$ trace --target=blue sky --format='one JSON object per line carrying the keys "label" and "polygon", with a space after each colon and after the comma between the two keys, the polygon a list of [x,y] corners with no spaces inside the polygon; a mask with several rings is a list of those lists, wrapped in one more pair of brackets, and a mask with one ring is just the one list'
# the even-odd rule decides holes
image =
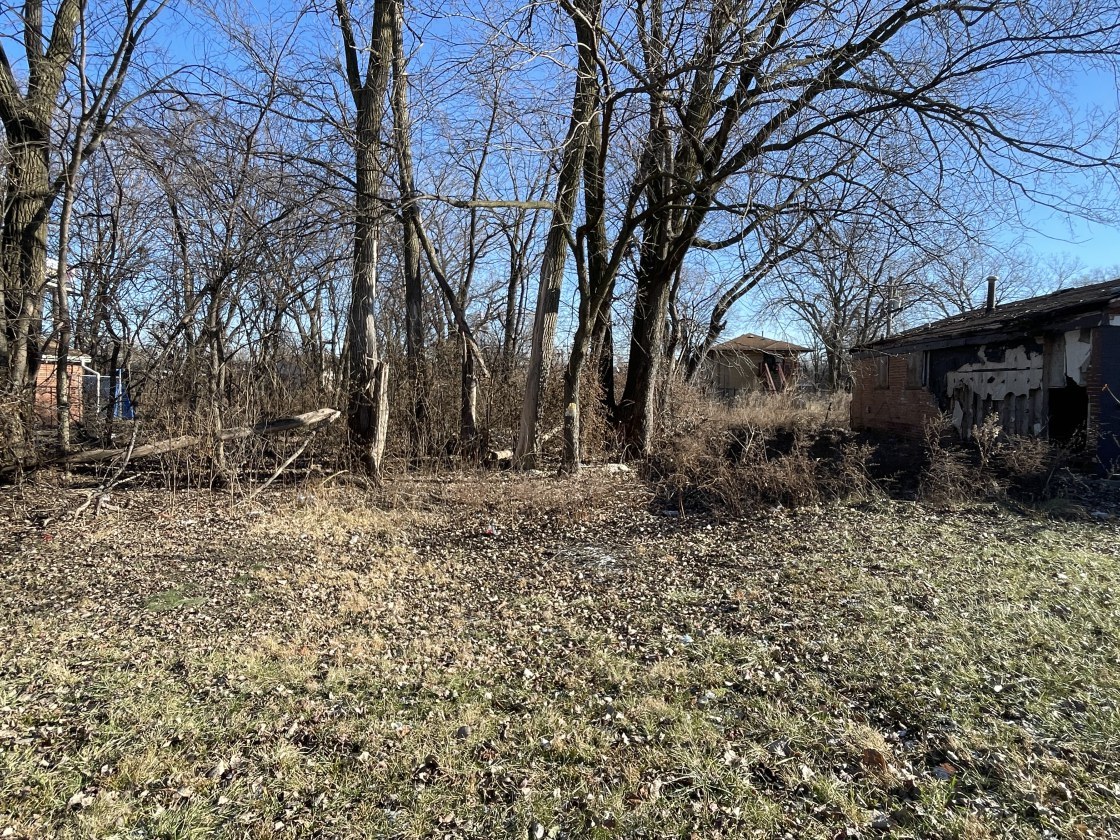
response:
{"label": "blue sky", "polygon": [[[1024,201],[1018,209],[1027,225],[1017,231],[1009,231],[1009,235],[1016,238],[1021,237],[1022,244],[1041,256],[1067,254],[1076,258],[1089,270],[1120,266],[1120,227],[1069,217]],[[1120,92],[1117,88],[1117,80],[1109,74],[1085,71],[1078,74],[1070,81],[1071,107],[1096,111],[1103,117],[1115,120],[1120,112]],[[1120,216],[1120,193],[1114,188],[1103,192],[1102,202],[1111,213]],[[1077,191],[1077,179],[1070,183],[1072,194]]]}
{"label": "blue sky", "polygon": [[1023,244],[1039,255],[1069,255],[1080,261],[1086,270],[1117,268],[1120,274],[1120,230],[1081,220],[1044,219],[1040,222],[1038,231],[1024,231]]}

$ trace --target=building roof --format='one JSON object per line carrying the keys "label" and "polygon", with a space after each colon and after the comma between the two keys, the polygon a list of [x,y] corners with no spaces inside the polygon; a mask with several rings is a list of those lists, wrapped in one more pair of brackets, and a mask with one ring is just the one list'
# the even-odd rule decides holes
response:
{"label": "building roof", "polygon": [[1120,301],[1120,278],[1100,283],[1063,289],[1044,295],[998,305],[990,311],[983,308],[937,321],[854,348],[851,352],[878,351],[921,345],[949,346],[973,341],[1009,339],[1041,330],[1094,325],[1088,322],[1081,324],[1078,316],[1095,315],[1115,301]]}
{"label": "building roof", "polygon": [[803,352],[809,352],[807,348],[783,341],[747,333],[710,348],[712,352],[728,352],[751,351],[779,354],[795,354]]}
{"label": "building roof", "polygon": [[[68,364],[75,365],[79,365],[83,364],[88,365],[92,363],[92,358],[86,354],[71,352],[67,358]],[[57,354],[43,353],[40,357],[40,365],[52,364],[56,364],[58,360]]]}

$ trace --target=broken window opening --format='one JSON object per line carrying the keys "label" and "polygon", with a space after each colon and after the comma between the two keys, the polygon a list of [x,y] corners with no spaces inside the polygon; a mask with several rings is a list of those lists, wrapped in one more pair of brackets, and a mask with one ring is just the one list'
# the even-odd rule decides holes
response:
{"label": "broken window opening", "polygon": [[918,351],[907,354],[907,381],[906,388],[911,389],[919,389],[925,387],[928,383],[928,353],[924,351]]}
{"label": "broken window opening", "polygon": [[1065,387],[1049,389],[1048,400],[1048,436],[1050,440],[1064,444],[1073,444],[1079,447],[1084,446],[1089,404],[1087,388],[1078,385],[1067,377],[1067,383]]}
{"label": "broken window opening", "polygon": [[885,390],[889,388],[889,367],[890,357],[886,356],[881,356],[876,359],[877,364],[876,375],[876,388]]}

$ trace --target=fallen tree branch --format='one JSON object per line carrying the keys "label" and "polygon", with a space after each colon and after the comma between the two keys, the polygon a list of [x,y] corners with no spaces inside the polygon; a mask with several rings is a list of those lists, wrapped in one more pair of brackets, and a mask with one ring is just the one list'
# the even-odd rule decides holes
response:
{"label": "fallen tree branch", "polygon": [[315,433],[314,430],[296,451],[280,465],[262,485],[252,490],[240,503],[246,503],[250,501],[257,495],[271,485],[287,467],[291,465],[303,452],[314,437]]}
{"label": "fallen tree branch", "polygon": [[[36,469],[54,465],[88,464],[108,461],[124,456],[129,461],[162,454],[217,440],[222,442],[301,429],[310,429],[335,421],[341,415],[337,409],[322,408],[295,416],[264,420],[252,426],[239,427],[222,430],[215,438],[201,435],[187,435],[138,446],[130,445],[124,448],[84,450],[39,463],[29,468]],[[6,474],[6,470],[0,470],[0,478]]]}
{"label": "fallen tree branch", "polygon": [[[341,415],[337,409],[323,408],[295,416],[262,421],[250,427],[239,427],[223,430],[217,436],[217,440],[224,442],[303,428],[312,428],[335,420]],[[132,449],[131,460],[163,454],[206,442],[207,437],[199,435],[188,435],[143,445]],[[80,464],[109,460],[126,453],[127,449],[97,449],[75,453],[60,459],[59,463]]]}
{"label": "fallen tree branch", "polygon": [[540,443],[542,444],[546,442],[558,434],[562,430],[563,426],[557,426],[540,436]]}
{"label": "fallen tree branch", "polygon": [[135,445],[139,425],[134,423],[128,447],[124,451],[124,458],[115,468],[114,472],[106,477],[101,486],[88,494],[87,499],[73,514],[73,518],[77,519],[90,505],[96,497],[96,505],[94,511],[94,517],[99,516],[102,508],[110,493],[116,486],[134,480],[136,476],[121,478],[130,461]]}

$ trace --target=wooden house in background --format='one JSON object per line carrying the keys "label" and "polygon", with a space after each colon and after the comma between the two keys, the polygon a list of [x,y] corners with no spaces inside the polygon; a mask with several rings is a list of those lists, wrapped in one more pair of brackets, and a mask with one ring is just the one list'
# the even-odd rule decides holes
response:
{"label": "wooden house in background", "polygon": [[1120,474],[1120,280],[1061,290],[1051,294],[995,306],[995,279],[990,277],[987,307],[926,325],[853,349],[854,386],[851,411],[852,428],[886,431],[917,438],[929,420],[946,413],[963,440],[990,415],[995,413],[1007,434],[1039,436],[1082,448],[1108,474]]}
{"label": "wooden house in background", "polygon": [[796,375],[798,357],[806,348],[787,342],[747,333],[711,348],[705,361],[706,380],[720,399],[730,401],[749,392],[760,391],[776,393],[785,389]]}

